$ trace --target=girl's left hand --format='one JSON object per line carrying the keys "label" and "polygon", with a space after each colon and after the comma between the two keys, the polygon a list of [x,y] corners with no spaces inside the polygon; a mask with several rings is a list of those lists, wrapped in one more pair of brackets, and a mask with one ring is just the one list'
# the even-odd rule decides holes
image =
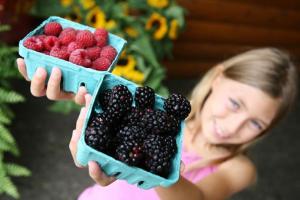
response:
{"label": "girl's left hand", "polygon": [[[86,114],[90,103],[92,98],[90,94],[86,94],[85,96],[85,100],[86,104],[81,110],[78,118],[76,124],[76,128],[73,132],[71,140],[69,146],[75,165],[80,168],[84,168],[77,162],[76,158],[77,148],[77,144],[80,138],[83,125]],[[89,161],[88,166],[89,174],[92,179],[97,183],[102,186],[106,186],[110,184],[116,180],[116,178],[112,176],[107,176],[101,169],[97,162],[93,161]]]}

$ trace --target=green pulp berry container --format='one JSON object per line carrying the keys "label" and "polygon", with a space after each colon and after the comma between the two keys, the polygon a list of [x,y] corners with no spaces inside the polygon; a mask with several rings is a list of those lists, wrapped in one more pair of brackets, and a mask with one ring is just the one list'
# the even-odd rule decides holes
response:
{"label": "green pulp berry container", "polygon": [[[71,27],[78,30],[89,30],[94,33],[95,29],[94,28],[77,23],[66,19],[55,16],[51,16],[40,24],[39,26],[29,33],[21,40],[19,42],[19,54],[24,58],[26,66],[27,74],[30,80],[31,80],[34,74],[38,67],[43,67],[47,70],[48,78],[51,71],[53,67],[58,67],[61,69],[63,78],[62,85],[62,90],[68,92],[72,92],[77,93],[79,86],[85,86],[89,93],[94,93],[93,92],[99,81],[104,74],[103,71],[98,71],[90,68],[86,68],[72,63],[58,58],[47,55],[43,53],[39,52],[26,48],[23,44],[24,41],[31,36],[43,34],[43,28],[47,23],[52,22],[57,22],[61,24],[63,28]],[[111,72],[113,69],[123,49],[126,44],[125,40],[113,34],[109,33],[108,44],[112,46],[117,50],[117,54],[115,58],[107,71]]]}
{"label": "green pulp berry container", "polygon": [[[158,186],[162,186],[167,187],[175,183],[179,179],[180,163],[181,154],[182,148],[183,126],[183,122],[181,123],[181,127],[179,132],[176,137],[176,141],[178,150],[172,161],[171,172],[168,178],[164,178],[162,177],[146,171],[143,169],[136,167],[130,166],[108,155],[94,149],[86,144],[85,139],[85,131],[87,127],[89,121],[93,113],[99,113],[103,112],[97,100],[99,94],[106,89],[112,89],[115,85],[122,84],[128,87],[128,88],[134,97],[135,90],[138,86],[134,83],[120,77],[114,75],[110,73],[106,73],[102,77],[97,86],[93,94],[93,97],[89,108],[87,114],[82,131],[80,139],[78,143],[77,154],[77,160],[81,165],[86,166],[88,163],[88,161],[94,161],[98,162],[102,169],[107,175],[112,176],[116,175],[117,179],[125,180],[130,184],[135,184],[139,187],[145,189],[149,189]],[[164,98],[156,94],[155,99],[155,109],[159,109],[163,110]]]}

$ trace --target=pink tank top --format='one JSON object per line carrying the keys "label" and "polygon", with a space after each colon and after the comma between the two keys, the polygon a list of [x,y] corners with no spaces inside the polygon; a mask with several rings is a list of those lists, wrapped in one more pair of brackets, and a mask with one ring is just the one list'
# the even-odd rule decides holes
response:
{"label": "pink tank top", "polygon": [[[90,187],[83,191],[83,193],[79,196],[78,200],[141,200],[139,199],[148,200],[160,200],[154,189],[144,190],[139,188],[135,185],[128,184],[125,180],[117,180],[108,186],[104,187],[97,185]],[[199,181],[208,175],[215,171],[216,167],[212,166],[208,166],[200,169],[187,172],[182,174],[183,177],[194,183]],[[182,156],[182,160],[185,165],[186,166],[202,158],[197,155],[192,153],[186,152],[183,147]]]}

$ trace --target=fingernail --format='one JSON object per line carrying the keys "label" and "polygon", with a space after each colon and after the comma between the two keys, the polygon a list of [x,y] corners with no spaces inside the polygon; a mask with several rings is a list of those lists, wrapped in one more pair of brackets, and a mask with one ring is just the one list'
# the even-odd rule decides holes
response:
{"label": "fingernail", "polygon": [[43,70],[40,66],[39,69],[38,67],[35,74],[39,77],[42,77],[43,75],[42,76]]}
{"label": "fingernail", "polygon": [[58,68],[56,67],[53,68],[51,74],[52,72],[52,76],[57,77],[60,75],[60,72]]}

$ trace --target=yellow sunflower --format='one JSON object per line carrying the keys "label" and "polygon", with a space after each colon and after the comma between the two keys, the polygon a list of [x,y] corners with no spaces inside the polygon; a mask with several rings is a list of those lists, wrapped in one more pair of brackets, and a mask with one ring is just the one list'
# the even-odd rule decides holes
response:
{"label": "yellow sunflower", "polygon": [[135,56],[130,55],[126,56],[125,54],[122,54],[115,68],[112,72],[113,74],[124,77],[125,78],[139,84],[143,83],[144,79],[144,74],[140,71],[135,69],[136,65],[136,61],[134,57]]}
{"label": "yellow sunflower", "polygon": [[141,84],[144,82],[144,75],[143,73],[139,71],[134,69],[135,70],[132,70],[128,71],[124,77],[133,81],[136,83]]}
{"label": "yellow sunflower", "polygon": [[138,37],[139,34],[137,30],[132,27],[127,27],[126,26],[125,31],[130,37],[134,38]]}
{"label": "yellow sunflower", "polygon": [[82,18],[81,12],[79,7],[78,6],[74,6],[72,9],[72,13],[64,17],[67,19],[70,20],[77,22],[81,22]]}
{"label": "yellow sunflower", "polygon": [[79,1],[82,6],[85,10],[92,8],[94,6],[95,6],[96,3],[95,0],[81,0]]}
{"label": "yellow sunflower", "polygon": [[147,0],[147,3],[151,6],[157,8],[163,8],[167,6],[168,6],[169,2],[169,0]]}
{"label": "yellow sunflower", "polygon": [[73,2],[73,0],[60,0],[61,5],[64,7],[69,7]]}
{"label": "yellow sunflower", "polygon": [[136,62],[135,58],[131,55],[126,55],[128,56],[123,55],[125,56],[121,56],[121,57],[116,66],[116,67],[120,67],[126,69],[126,70],[130,70],[134,69],[135,65],[136,67]]}
{"label": "yellow sunflower", "polygon": [[105,25],[105,27],[107,30],[111,30],[115,28],[117,26],[117,22],[116,21],[111,19],[112,20],[108,20]]}
{"label": "yellow sunflower", "polygon": [[170,29],[168,34],[169,38],[175,40],[173,39],[177,39],[179,26],[178,21],[176,19],[172,19],[174,20],[171,20],[170,25]]}
{"label": "yellow sunflower", "polygon": [[155,30],[153,34],[154,38],[157,40],[159,40],[163,38],[167,32],[168,27],[167,26],[167,22],[166,18],[158,13],[153,13],[150,17],[146,24],[146,30],[154,29]]}
{"label": "yellow sunflower", "polygon": [[100,9],[102,8],[98,7],[99,6],[95,7],[88,12],[86,16],[86,21],[87,25],[97,28],[104,28],[106,24],[106,19],[105,13]]}

